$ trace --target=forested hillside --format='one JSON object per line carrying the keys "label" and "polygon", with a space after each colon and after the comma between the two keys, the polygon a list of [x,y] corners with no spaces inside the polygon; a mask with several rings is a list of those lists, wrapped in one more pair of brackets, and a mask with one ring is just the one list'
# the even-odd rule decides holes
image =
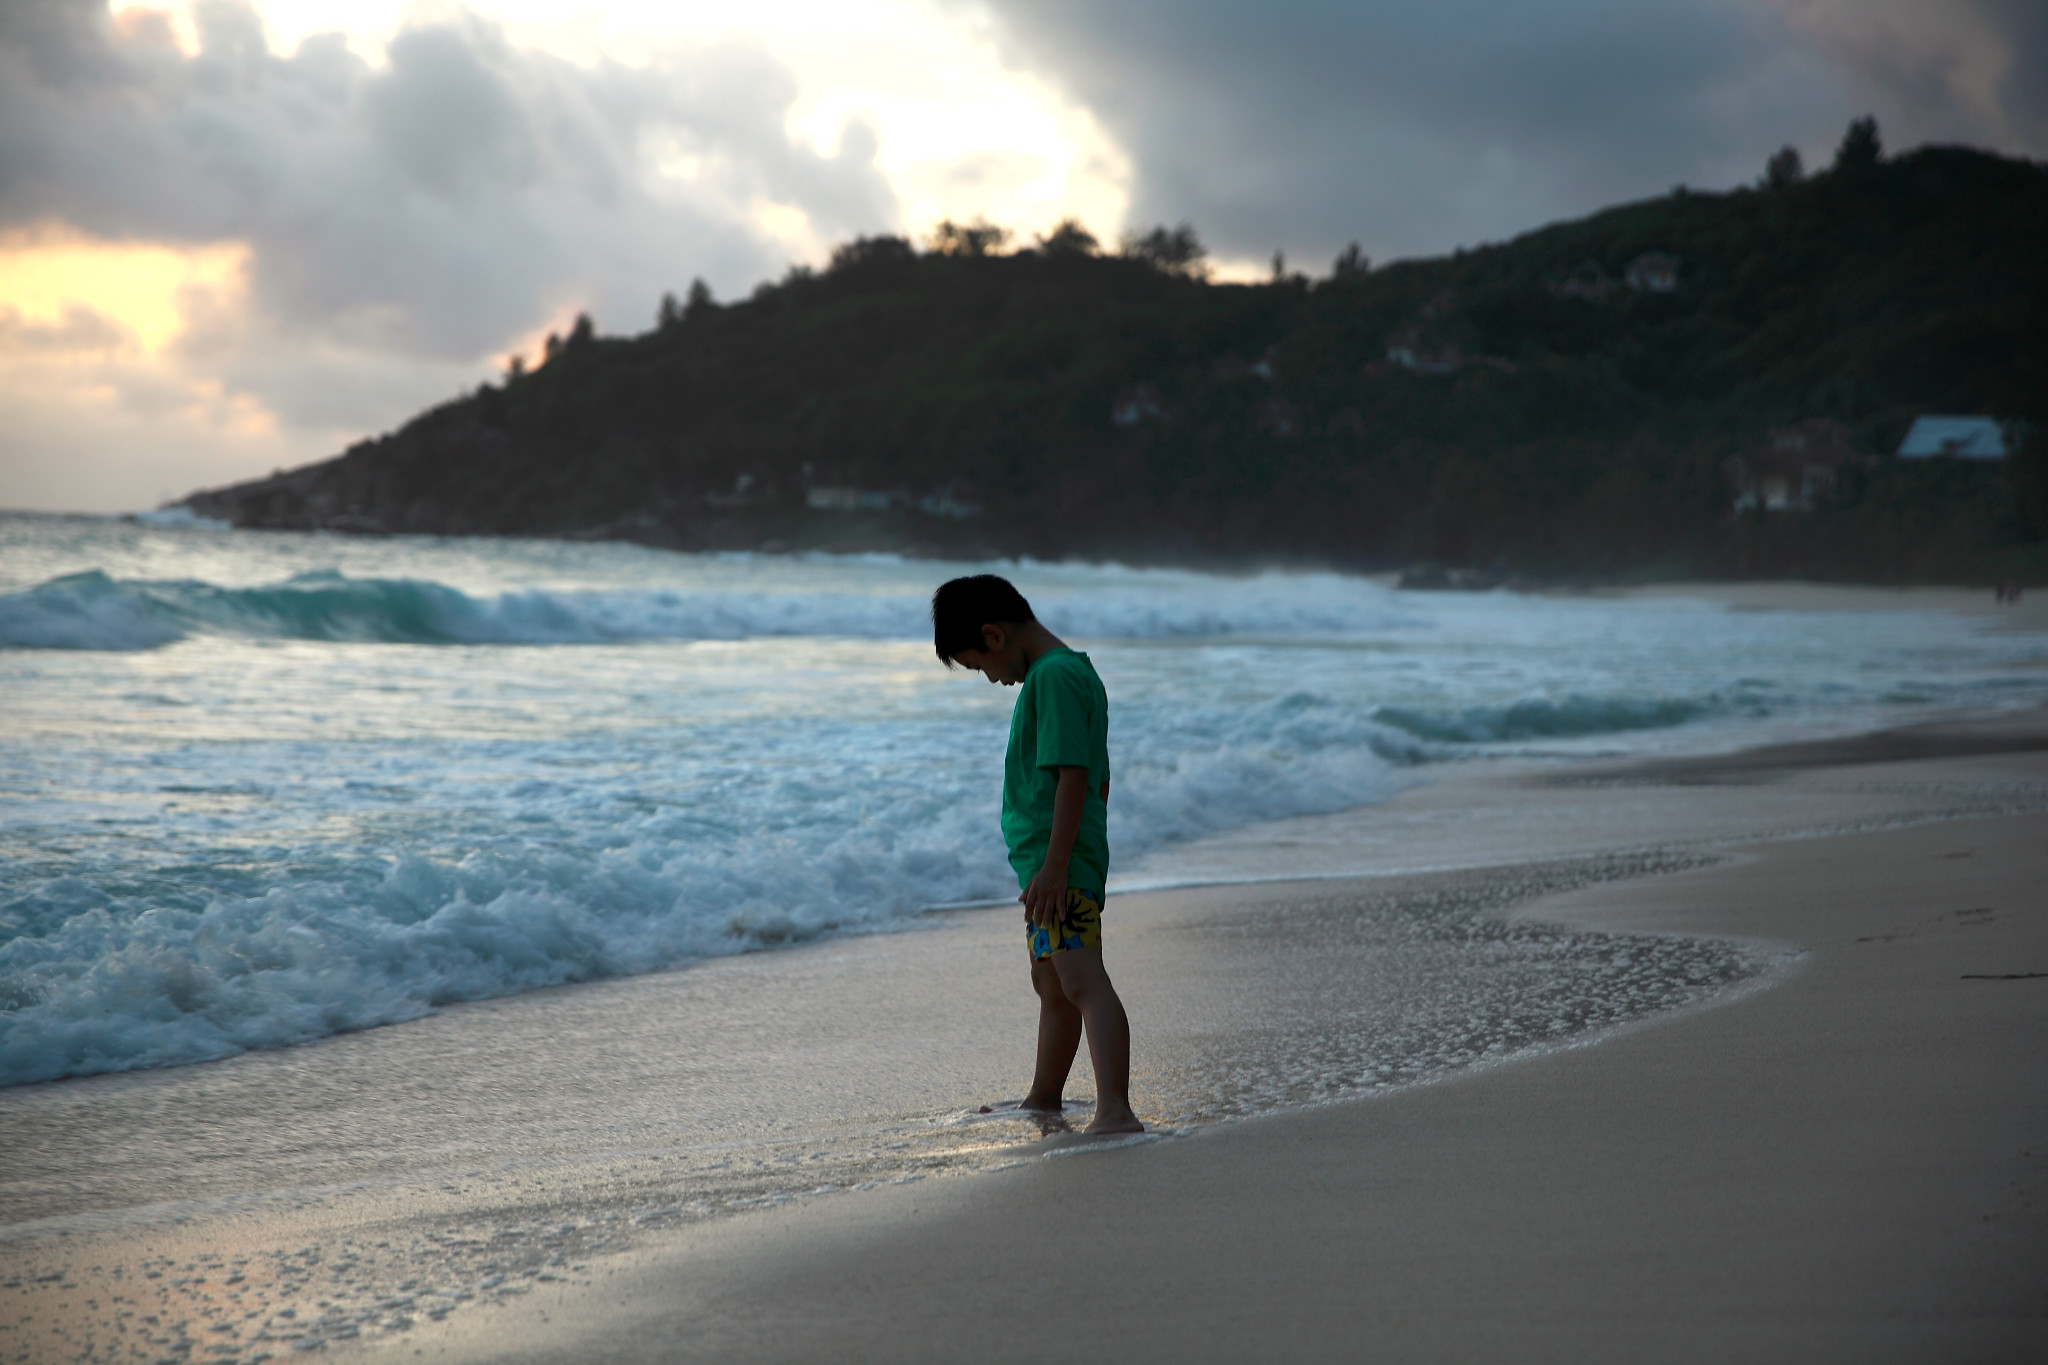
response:
{"label": "forested hillside", "polygon": [[[926,252],[896,238],[864,239],[735,303],[665,301],[653,331],[614,339],[580,326],[537,366],[449,402],[324,464],[188,499],[196,511],[255,526],[627,537],[683,547],[818,546],[1388,566],[1428,561],[1540,577],[1793,573],[1874,579],[2040,577],[2048,567],[2048,474],[2039,437],[2008,462],[1891,459],[1919,413],[1991,414],[2023,442],[2048,420],[2048,169],[1967,149],[1930,148],[1879,161],[1873,148],[1817,176],[1723,193],[1676,192],[1454,256],[1373,267],[1349,253],[1329,277],[1243,285],[1206,282],[1191,233],[1159,232],[1108,255],[1077,231],[1007,253],[987,233],[953,230]],[[1765,446],[1774,428],[1821,417],[1842,424],[1855,455],[1804,509],[1735,512],[1728,459]]]}

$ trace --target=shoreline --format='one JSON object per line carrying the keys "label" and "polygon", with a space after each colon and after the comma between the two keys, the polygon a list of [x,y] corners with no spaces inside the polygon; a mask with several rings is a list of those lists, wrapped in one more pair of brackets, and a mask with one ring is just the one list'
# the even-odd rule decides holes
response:
{"label": "shoreline", "polygon": [[[193,1270],[200,1246],[257,1247],[286,1235],[326,1247],[324,1266],[340,1265],[355,1276],[365,1303],[403,1300],[404,1267],[414,1267],[413,1279],[446,1288],[461,1266],[483,1266],[482,1253],[449,1250],[450,1238],[501,1246],[495,1270],[443,1301],[422,1300],[367,1330],[330,1322],[320,1340],[333,1352],[472,1352],[483,1358],[508,1357],[557,1335],[531,1321],[532,1310],[575,1315],[576,1305],[606,1286],[657,1263],[697,1265],[705,1247],[731,1248],[753,1238],[795,1237],[776,1256],[802,1256],[809,1233],[774,1229],[816,1229],[820,1220],[864,1238],[898,1217],[907,1198],[914,1208],[931,1199],[967,1218],[1007,1182],[1043,1166],[1041,1158],[1054,1152],[1112,1160],[1110,1152],[1042,1140],[1001,1127],[941,1126],[936,1141],[972,1155],[964,1164],[931,1169],[977,1169],[983,1179],[925,1181],[900,1189],[885,1183],[855,1199],[807,1199],[799,1192],[753,1203],[754,1212],[705,1218],[666,1195],[689,1151],[680,1134],[649,1149],[634,1125],[651,1121],[616,1085],[636,1071],[646,1074],[632,1084],[657,1087],[678,1082],[635,1062],[623,1073],[591,1066],[585,1076],[568,1062],[538,1069],[501,1055],[506,1048],[566,1048],[569,1059],[600,1059],[632,1034],[631,1023],[660,996],[728,992],[706,1006],[708,1017],[733,1018],[739,1028],[769,1029],[770,1039],[814,1037],[819,1028],[849,1030],[849,1055],[926,1067],[923,1098],[902,1101],[942,1115],[962,1084],[996,1096],[1015,1080],[1015,1035],[1028,1010],[1011,972],[998,917],[956,913],[938,934],[868,936],[724,961],[715,968],[567,987],[462,1006],[402,1028],[373,1030],[279,1053],[253,1054],[209,1067],[88,1079],[45,1088],[71,1116],[69,1130],[137,1164],[93,1173],[68,1162],[85,1204],[103,1208],[29,1243],[10,1236],[11,1260],[26,1246],[59,1247],[61,1237],[77,1235],[106,1263],[119,1252],[139,1268],[148,1257]],[[1711,760],[1738,765],[1718,781],[1665,780],[1644,772],[1642,781],[1617,783],[1612,777],[1576,784],[1552,766],[1510,781],[1497,772],[1413,790],[1388,803],[1312,820],[1326,836],[1321,846],[1298,838],[1300,828],[1264,830],[1282,858],[1301,872],[1317,849],[1400,846],[1411,868],[1366,879],[1260,884],[1225,883],[1119,896],[1120,945],[1112,961],[1123,983],[1126,964],[1179,979],[1192,969],[1171,934],[1222,932],[1262,904],[1284,919],[1305,903],[1327,907],[1382,895],[1405,878],[1432,896],[1461,874],[1414,869],[1430,850],[1418,832],[1434,830],[1454,844],[1484,843],[1503,860],[1480,868],[1465,863],[1464,873],[1479,886],[1528,877],[1539,868],[1527,855],[1547,848],[1553,865],[1593,852],[1575,836],[1606,848],[1674,847],[1673,832],[1691,834],[1689,857],[1698,860],[1711,849],[1721,869],[1749,866],[1722,854],[1763,838],[1765,851],[1785,847],[1787,813],[1806,810],[1800,847],[1839,843],[1842,829],[1889,820],[1891,832],[1952,828],[1958,820],[1995,818],[2023,793],[2028,810],[2048,810],[2048,766],[2038,755],[2048,713],[2032,712],[1996,718],[2012,743],[1986,751],[1983,718],[1952,723],[1963,755],[1899,761],[1872,750],[1868,761],[1827,770],[1741,765],[1741,752]],[[196,1204],[180,1211],[193,1225],[154,1219],[93,1232],[89,1222],[121,1222],[124,1204],[163,1177],[160,1154],[146,1149],[156,1125],[168,1120],[179,1132],[179,1113],[234,1095],[213,1088],[239,1076],[257,1085],[240,1103],[286,1104],[315,1147],[302,1159],[273,1153],[207,1187],[207,1163],[189,1165]],[[1488,1079],[1615,1047],[1630,1038],[1689,1029],[1702,1017],[1749,1009],[1723,996],[1569,1041],[1559,1051],[1481,1066],[1363,1100],[1355,1097],[1197,1129],[1194,1134],[1158,1133],[1121,1156],[1153,1161],[1152,1150],[1198,1150],[1220,1132],[1293,1122],[1315,1114],[1404,1106],[1443,1088],[1493,1084]],[[871,963],[900,970],[905,952],[947,981],[947,990],[893,1034],[868,1038],[874,1022],[844,991],[845,972]],[[465,1120],[434,1139],[447,1146],[447,1156],[408,1163],[376,1145],[390,1142],[378,1125],[431,1103],[454,1104]],[[254,1290],[264,1286],[274,1308],[316,1281],[305,1263],[253,1254],[237,1273]],[[774,980],[837,1005],[821,1014],[783,1019],[739,1008],[746,987]],[[739,1078],[699,1068],[688,1083],[717,1103],[746,1102],[746,1087],[815,1084],[807,1072]],[[620,1131],[615,1155],[604,1150],[613,1140],[578,1121],[552,1114],[535,1124],[535,1096],[551,1108],[601,1108]],[[1595,896],[1603,884],[1627,900],[1646,887],[1715,874],[1710,869],[1636,880],[1579,882],[1588,889],[1563,894]],[[609,1322],[593,1322],[580,1358],[633,1358]],[[17,1284],[15,1302],[0,1299],[0,1323],[16,1307],[48,1329],[55,1305]],[[215,1291],[190,1291],[193,1328],[240,1305],[240,1292],[224,1299]],[[275,1191],[234,1187],[287,1174],[301,1179],[322,1171],[326,1180]],[[548,1151],[585,1152],[583,1168],[550,1168]],[[1672,925],[1629,925],[1616,920],[1606,927],[1671,934]],[[397,1083],[416,1094],[389,1102],[376,1092]],[[1167,934],[1149,954],[1137,952],[1146,932]],[[536,1223],[530,1214],[545,1208],[572,1222]],[[54,1153],[62,1128],[43,1132],[41,1150]],[[1511,903],[1503,912],[1510,921],[1534,913],[1530,906]],[[1567,829],[1549,816],[1576,810],[1576,824]],[[1751,940],[1797,941],[1797,934],[1762,933]],[[675,1296],[648,1280],[644,1291],[656,1299]],[[750,1261],[768,1284],[775,1264]],[[834,1107],[827,1092],[821,1122],[831,1125]],[[958,1070],[963,1052],[985,1069]],[[0,1332],[0,1359],[9,1358],[8,1332]],[[324,1291],[340,1298],[351,1286],[340,1282]],[[29,1212],[11,1195],[7,1203],[15,1216]],[[8,1096],[0,1096],[0,1121],[9,1118]],[[111,1096],[112,1109],[94,1110],[97,1098]],[[801,1144],[811,1140],[801,1130],[783,1144]],[[1778,993],[1737,985],[1743,995]],[[731,1328],[723,1309],[711,1308],[712,1316]],[[575,1226],[574,1233],[550,1234],[551,1226]],[[377,1242],[393,1248],[378,1261]],[[334,1135],[315,1139],[325,1122]],[[267,1211],[250,1203],[272,1198]],[[34,1143],[15,1150],[37,1154]],[[254,1123],[266,1115],[246,1110]]]}
{"label": "shoreline", "polygon": [[1711,602],[1740,611],[1945,611],[1976,618],[1997,618],[2016,630],[2048,631],[2048,601],[2038,589],[2011,604],[2000,602],[1988,585],[1944,584],[1895,585],[1790,579],[1757,579],[1753,580],[1689,580],[1592,588],[1591,595],[1640,600],[1685,600]]}
{"label": "shoreline", "polygon": [[[2024,709],[1983,709],[1815,738],[1751,740],[1734,746],[1629,757],[1484,758],[1425,766],[1423,778],[1379,802],[1320,815],[1288,817],[1198,838],[1137,860],[1132,870],[1112,877],[1111,894],[1258,885],[1304,879],[1335,880],[1453,870],[1564,858],[1600,851],[1726,848],[1753,841],[1809,837],[2000,811],[1995,797],[1936,800],[1903,814],[1889,793],[1858,783],[1853,773],[1901,761],[2033,752],[2048,745],[2048,704]],[[1748,786],[1750,799],[1703,809],[1686,795],[1687,787]],[[1162,864],[1177,870],[1160,878]]]}
{"label": "shoreline", "polygon": [[[1774,981],[1565,1047],[1380,1097],[1286,1112],[959,1181],[787,1208],[607,1266],[591,1285],[542,1291],[495,1317],[439,1328],[415,1347],[435,1360],[662,1360],[682,1348],[717,1359],[1036,1357],[1018,1287],[1044,1275],[1043,1247],[1083,1245],[1088,1269],[1053,1309],[1060,1339],[1136,1360],[1227,1358],[1613,1360],[2031,1360],[2048,1347],[2048,1095],[2048,992],[2029,980],[1974,980],[1970,968],[2048,967],[2048,813],[1933,821],[1901,829],[1760,843],[1713,865],[1641,880],[1603,883],[1515,907],[1512,917],[1653,934],[1718,934],[1796,943],[1804,957]],[[2048,762],[2029,750],[1870,763],[1864,773],[1886,781],[2040,783]]]}

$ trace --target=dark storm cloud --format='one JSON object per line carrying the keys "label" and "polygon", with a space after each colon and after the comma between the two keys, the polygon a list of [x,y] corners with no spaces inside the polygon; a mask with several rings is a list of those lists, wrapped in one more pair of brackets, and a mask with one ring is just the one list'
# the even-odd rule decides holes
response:
{"label": "dark storm cloud", "polygon": [[1795,32],[1829,57],[1858,95],[1899,133],[1894,145],[1931,141],[1963,141],[2035,156],[2048,152],[2048,7],[2039,0],[1766,0]]}
{"label": "dark storm cloud", "polygon": [[2007,41],[2011,64],[2004,86],[2006,109],[2031,154],[2048,157],[2048,7],[2037,0],[1980,0],[1980,5],[1998,34]]}
{"label": "dark storm cloud", "polygon": [[[791,143],[782,123],[796,91],[792,76],[758,47],[731,44],[658,54],[643,66],[580,66],[509,45],[497,27],[466,16],[405,29],[390,45],[385,66],[371,67],[335,37],[313,38],[290,56],[271,53],[255,13],[233,0],[198,7],[199,52],[182,54],[159,19],[108,20],[103,0],[7,0],[0,8],[0,227],[57,220],[103,238],[249,243],[255,326],[277,338],[334,345],[361,354],[467,359],[504,345],[570,301],[592,303],[601,326],[633,331],[650,321],[657,293],[701,273],[728,289],[780,270],[785,254],[746,217],[760,200],[795,205],[828,237],[893,225],[895,201],[873,164],[874,136],[855,124],[833,157]],[[201,321],[186,344],[284,404],[317,401],[303,372],[263,347],[235,349],[228,320]],[[655,174],[681,164],[687,178]]]}
{"label": "dark storm cloud", "polygon": [[[1191,219],[1213,246],[1233,255],[1263,254],[1277,248],[1319,261],[1354,237],[1375,254],[1426,252],[1493,238],[1684,183],[1719,186],[1755,176],[1769,152],[1789,141],[1823,155],[1852,115],[1868,73],[1783,11],[1817,3],[1832,26],[1853,25],[1859,0],[1755,0],[1432,0],[1431,4],[1317,0],[990,0],[1011,56],[1061,83],[1104,122],[1135,165],[1133,217],[1139,222]],[[2039,51],[2039,0],[1982,0],[1984,14],[2019,36],[2024,8]],[[1890,134],[1894,146],[1938,125],[1928,102],[1956,102],[1938,83]],[[2022,83],[2030,90],[2040,81],[2038,60]],[[1938,0],[1891,0],[1931,11]]]}

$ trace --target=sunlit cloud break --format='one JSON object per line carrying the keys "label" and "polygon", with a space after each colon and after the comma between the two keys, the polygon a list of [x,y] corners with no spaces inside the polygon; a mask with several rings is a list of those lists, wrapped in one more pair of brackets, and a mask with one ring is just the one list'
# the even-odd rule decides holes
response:
{"label": "sunlit cloud break", "polygon": [[[569,56],[515,41],[504,22],[461,8],[403,21],[380,41],[311,31],[282,53],[253,6],[220,0],[169,13],[75,0],[0,11],[0,223],[0,387],[22,419],[1,442],[0,502],[129,506],[215,476],[316,456],[479,378],[581,310],[615,331],[644,327],[661,292],[700,277],[736,293],[857,233],[916,228],[885,169],[876,121],[852,103],[819,101],[759,34],[643,35],[628,61],[598,49]],[[197,462],[185,476],[143,492],[115,472],[133,467],[146,411],[159,449],[175,408],[171,441]],[[899,155],[893,169],[915,192],[919,215],[980,210],[973,184],[948,202],[949,169]],[[1013,145],[996,153],[1032,162],[1048,222],[1073,176],[1047,171],[1075,154],[1053,136],[1034,158]],[[50,478],[77,488],[79,446],[105,466],[85,497],[58,494]],[[927,141],[925,149],[972,162],[977,149]]]}

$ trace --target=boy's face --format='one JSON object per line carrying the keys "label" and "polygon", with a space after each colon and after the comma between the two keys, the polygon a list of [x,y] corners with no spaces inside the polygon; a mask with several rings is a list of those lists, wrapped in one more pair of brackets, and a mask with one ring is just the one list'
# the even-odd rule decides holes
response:
{"label": "boy's face", "polygon": [[990,683],[1011,686],[1022,682],[1027,671],[1022,648],[1014,630],[1001,624],[989,624],[982,627],[985,648],[963,650],[954,656],[954,661],[965,667],[982,672]]}

